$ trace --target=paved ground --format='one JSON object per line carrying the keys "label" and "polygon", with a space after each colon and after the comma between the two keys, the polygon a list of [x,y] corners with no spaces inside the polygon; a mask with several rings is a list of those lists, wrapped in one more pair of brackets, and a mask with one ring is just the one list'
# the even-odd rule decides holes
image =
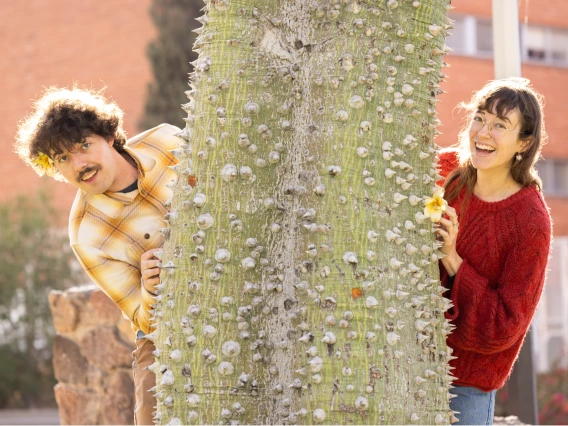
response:
{"label": "paved ground", "polygon": [[59,425],[60,423],[57,409],[32,409],[28,410],[0,410],[0,425]]}
{"label": "paved ground", "polygon": [[494,425],[526,425],[520,421],[517,416],[509,416],[507,417],[495,417],[494,420]]}

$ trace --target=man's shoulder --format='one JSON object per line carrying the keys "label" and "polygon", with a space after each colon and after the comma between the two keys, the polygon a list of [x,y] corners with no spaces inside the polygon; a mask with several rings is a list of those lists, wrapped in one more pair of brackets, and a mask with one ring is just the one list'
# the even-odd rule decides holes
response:
{"label": "man's shoulder", "polygon": [[160,125],[139,134],[127,140],[126,146],[133,148],[138,148],[145,145],[157,147],[163,149],[170,150],[175,149],[180,146],[183,141],[178,135],[182,132],[178,127],[165,123]]}
{"label": "man's shoulder", "polygon": [[78,243],[78,235],[79,227],[84,216],[87,206],[86,200],[84,195],[82,191],[78,190],[71,208],[69,216],[68,230],[69,234],[70,244],[72,246]]}

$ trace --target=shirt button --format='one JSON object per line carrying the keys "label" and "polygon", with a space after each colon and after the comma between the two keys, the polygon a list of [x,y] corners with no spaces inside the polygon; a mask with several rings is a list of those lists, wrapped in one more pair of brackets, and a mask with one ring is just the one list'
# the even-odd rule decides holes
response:
{"label": "shirt button", "polygon": [[144,237],[145,239],[149,239],[150,238],[150,234],[146,233],[145,232]]}

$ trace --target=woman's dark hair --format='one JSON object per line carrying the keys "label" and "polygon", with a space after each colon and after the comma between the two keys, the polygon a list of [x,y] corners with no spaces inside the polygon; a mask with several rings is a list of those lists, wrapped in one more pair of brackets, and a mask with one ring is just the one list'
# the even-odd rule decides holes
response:
{"label": "woman's dark hair", "polygon": [[518,111],[520,118],[520,125],[519,138],[526,143],[521,160],[515,159],[516,155],[511,158],[511,173],[513,180],[523,187],[534,185],[541,191],[542,183],[535,166],[540,157],[542,147],[546,140],[544,124],[543,97],[532,88],[528,79],[518,78],[510,78],[488,82],[481,90],[474,93],[469,103],[462,103],[458,106],[470,112],[465,125],[460,132],[458,144],[448,150],[458,151],[459,165],[447,178],[444,185],[446,192],[445,198],[450,202],[457,198],[466,187],[466,200],[472,196],[477,177],[477,172],[471,161],[469,130],[473,112],[482,111],[497,115],[500,118],[504,118],[510,111]]}
{"label": "woman's dark hair", "polygon": [[[33,112],[19,124],[14,147],[17,154],[28,164],[35,168],[33,161],[42,153],[53,159],[55,155],[61,154],[64,150],[72,151],[75,144],[83,142],[89,135],[98,135],[109,141],[114,139],[113,147],[121,152],[126,141],[126,135],[123,129],[123,112],[117,104],[104,98],[100,92],[80,88],[64,89],[50,86],[33,105]],[[56,170],[54,178],[58,180],[65,180]]]}

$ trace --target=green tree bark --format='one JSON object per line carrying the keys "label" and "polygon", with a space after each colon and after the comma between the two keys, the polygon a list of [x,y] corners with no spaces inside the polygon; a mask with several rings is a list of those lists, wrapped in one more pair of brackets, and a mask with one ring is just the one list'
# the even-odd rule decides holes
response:
{"label": "green tree bark", "polygon": [[440,292],[437,247],[429,220],[422,215],[422,197],[431,195],[436,178],[434,137],[439,123],[435,116],[446,30],[448,1],[254,0],[209,0],[195,46],[200,51],[188,96],[186,127],[180,135],[187,143],[177,151],[179,176],[169,214],[160,293],[155,309],[158,407],[156,413],[157,423],[246,424],[437,424],[450,422],[448,391],[451,381],[445,336],[450,328],[442,315],[449,305]]}

